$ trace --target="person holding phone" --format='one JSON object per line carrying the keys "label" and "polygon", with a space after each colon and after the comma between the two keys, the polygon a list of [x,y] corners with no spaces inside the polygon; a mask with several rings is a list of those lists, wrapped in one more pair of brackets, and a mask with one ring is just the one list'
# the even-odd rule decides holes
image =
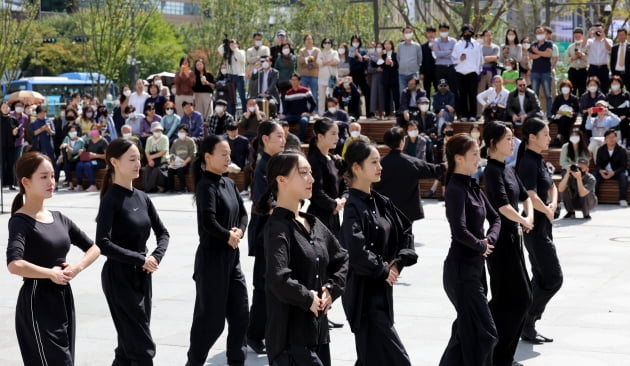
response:
{"label": "person holding phone", "polygon": [[32,151],[38,151],[47,156],[53,161],[56,161],[52,137],[56,134],[53,124],[46,119],[47,107],[40,105],[35,108],[36,118],[30,125],[30,134],[32,137],[32,143],[31,147]]}
{"label": "person holding phone", "polygon": [[586,119],[585,128],[586,130],[591,131],[591,138],[587,149],[592,153],[593,156],[596,156],[598,148],[604,144],[604,135],[606,131],[619,125],[620,121],[619,117],[608,110],[608,104],[604,99],[596,102],[595,106],[589,109],[588,113],[589,117]]}
{"label": "person holding phone", "polygon": [[589,30],[587,36],[582,39],[582,49],[587,51],[588,68],[587,77],[597,76],[601,84],[601,90],[608,91],[609,85],[609,74],[608,59],[612,49],[613,43],[611,39],[605,37],[605,34],[602,23],[595,23]]}

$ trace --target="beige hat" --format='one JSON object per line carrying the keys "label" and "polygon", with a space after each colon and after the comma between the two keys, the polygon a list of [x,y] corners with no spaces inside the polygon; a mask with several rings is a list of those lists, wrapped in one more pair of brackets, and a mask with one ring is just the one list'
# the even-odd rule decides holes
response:
{"label": "beige hat", "polygon": [[161,123],[156,121],[151,123],[151,131],[159,130],[163,131],[163,127],[162,127]]}

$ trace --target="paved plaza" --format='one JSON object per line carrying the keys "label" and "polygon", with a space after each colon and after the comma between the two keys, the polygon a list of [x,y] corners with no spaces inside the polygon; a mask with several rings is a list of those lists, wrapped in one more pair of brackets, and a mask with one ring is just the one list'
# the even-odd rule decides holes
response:
{"label": "paved plaza", "polygon": [[[630,209],[622,209],[615,205],[602,205],[592,213],[593,220],[555,220],[554,235],[564,274],[564,285],[551,302],[538,327],[542,334],[555,338],[555,342],[543,345],[520,344],[515,358],[527,366],[630,366]],[[418,264],[404,270],[394,290],[396,327],[410,355],[413,365],[437,365],[448,340],[455,313],[442,288],[442,264],[449,246],[450,236],[442,202],[424,200],[426,219],[416,222],[414,228]],[[194,256],[198,241],[195,209],[191,195],[160,195],[151,196],[171,235],[170,245],[162,264],[153,279],[153,303],[152,332],[157,345],[156,366],[183,366],[185,362],[195,294],[192,276]],[[111,365],[116,336],[100,283],[100,271],[105,259],[101,258],[72,282],[77,316],[77,338],[76,365],[101,366]],[[14,328],[14,309],[21,280],[3,268],[0,272],[0,366],[22,365]],[[74,193],[62,191],[46,202],[48,209],[63,211],[93,238],[95,231],[95,220],[99,199],[96,193]],[[329,316],[332,320],[345,323],[344,328],[331,331],[333,366],[349,366],[354,364],[354,339],[345,319],[339,300],[334,304]],[[225,331],[210,353],[207,365],[226,365],[225,350],[226,335]],[[253,260],[242,249],[241,260],[251,294]],[[8,214],[0,215],[0,251],[6,253]],[[267,359],[250,352],[246,365],[267,365]],[[5,190],[4,211],[9,211],[13,195]],[[75,248],[71,251],[70,260],[82,254]],[[243,241],[240,248],[247,248],[247,242]]]}

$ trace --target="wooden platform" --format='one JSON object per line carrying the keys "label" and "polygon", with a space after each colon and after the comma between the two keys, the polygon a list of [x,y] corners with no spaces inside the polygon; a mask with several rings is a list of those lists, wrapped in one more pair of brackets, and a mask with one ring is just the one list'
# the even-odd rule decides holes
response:
{"label": "wooden platform", "polygon": [[[384,134],[388,129],[396,125],[395,120],[368,120],[362,119],[358,121],[362,128],[361,134],[367,136],[373,141],[377,143],[382,143]],[[310,141],[313,135],[312,130],[314,124],[314,120],[311,120],[307,128],[306,137],[306,141]],[[293,134],[297,134],[299,130],[299,124],[294,124],[290,126],[290,130]]]}

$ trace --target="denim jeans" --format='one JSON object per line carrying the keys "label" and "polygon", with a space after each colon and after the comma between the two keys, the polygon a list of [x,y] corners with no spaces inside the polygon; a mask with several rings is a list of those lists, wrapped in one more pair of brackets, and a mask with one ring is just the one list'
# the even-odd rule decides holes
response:
{"label": "denim jeans", "polygon": [[95,185],[94,171],[94,167],[91,161],[79,161],[76,166],[76,170],[77,186],[81,186],[84,172],[87,176],[90,185]]}
{"label": "denim jeans", "polygon": [[[407,87],[408,81],[412,78],[418,78],[418,73],[413,73],[415,74],[399,74],[399,90],[401,94]],[[398,97],[400,98],[400,94]]]}
{"label": "denim jeans", "polygon": [[[300,85],[309,88],[314,99],[317,104],[318,102],[318,77],[305,76],[301,76],[301,81]],[[314,111],[318,111],[318,107],[316,104]]]}
{"label": "denim jeans", "polygon": [[546,108],[545,112],[548,119],[551,115],[552,97],[551,91],[552,73],[546,73],[532,72],[530,77],[532,89],[538,98],[540,94],[540,85],[542,84],[545,96],[546,104]]}
{"label": "denim jeans", "polygon": [[[245,80],[244,76],[235,75],[233,74],[229,74],[229,77],[234,83],[235,88],[241,103],[242,109],[242,113],[246,113],[247,109],[246,105],[247,101],[245,93]],[[236,107],[237,99],[234,104],[228,105],[228,111],[232,116],[236,116]]]}
{"label": "denim jeans", "polygon": [[309,117],[308,116],[304,116],[293,114],[288,114],[290,115],[285,115],[285,119],[289,124],[293,124],[298,123],[300,124],[299,128],[298,137],[303,143],[305,140],[306,131],[308,126],[309,121]]}

